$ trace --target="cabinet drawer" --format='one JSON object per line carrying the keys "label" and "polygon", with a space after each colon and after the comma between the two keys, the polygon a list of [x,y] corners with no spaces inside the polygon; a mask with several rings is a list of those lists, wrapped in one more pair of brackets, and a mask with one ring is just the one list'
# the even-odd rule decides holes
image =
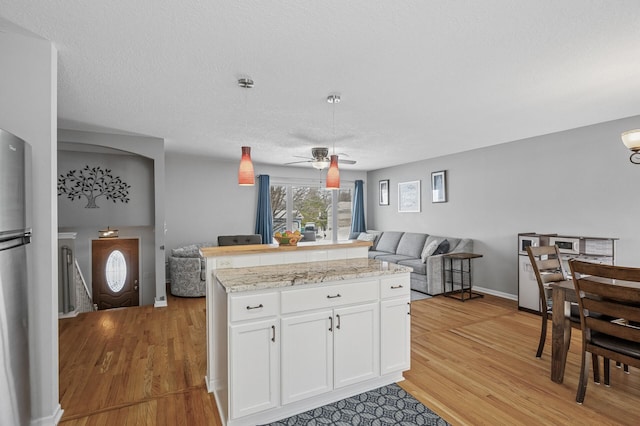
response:
{"label": "cabinet drawer", "polygon": [[282,314],[294,312],[324,308],[330,308],[336,306],[370,301],[378,299],[378,280],[326,286],[304,289],[282,291]]}
{"label": "cabinet drawer", "polygon": [[389,278],[384,278],[380,280],[381,297],[382,299],[400,296],[406,296],[410,294],[410,285],[409,280],[405,277],[391,277]]}
{"label": "cabinet drawer", "polygon": [[262,318],[272,316],[278,315],[279,311],[278,294],[274,292],[268,293],[248,295],[234,295],[230,297],[229,305],[231,322]]}

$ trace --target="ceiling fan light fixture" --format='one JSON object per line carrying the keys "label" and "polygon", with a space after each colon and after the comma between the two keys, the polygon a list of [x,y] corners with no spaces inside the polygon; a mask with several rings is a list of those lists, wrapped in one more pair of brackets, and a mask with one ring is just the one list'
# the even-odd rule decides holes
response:
{"label": "ceiling fan light fixture", "polygon": [[327,173],[326,182],[326,189],[340,189],[340,179],[338,165],[338,155],[331,155],[331,160],[329,169]]}
{"label": "ceiling fan light fixture", "polygon": [[320,159],[316,159],[311,162],[312,165],[315,169],[322,170],[330,166],[330,160],[326,158],[322,158]]}

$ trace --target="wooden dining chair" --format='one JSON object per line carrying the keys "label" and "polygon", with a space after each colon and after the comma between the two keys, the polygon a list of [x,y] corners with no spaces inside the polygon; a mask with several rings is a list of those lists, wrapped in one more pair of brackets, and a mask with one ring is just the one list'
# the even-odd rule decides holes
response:
{"label": "wooden dining chair", "polygon": [[[554,246],[527,247],[526,249],[538,284],[539,292],[541,319],[541,332],[536,357],[541,358],[546,340],[547,330],[547,324],[549,315],[552,311],[551,289],[550,284],[556,282],[567,280],[567,275],[562,264],[562,261],[558,247]],[[580,320],[577,308],[573,308],[570,319],[573,323],[578,324]]]}
{"label": "wooden dining chair", "polygon": [[588,371],[587,356],[603,356],[605,360],[605,384],[609,383],[609,360],[640,368],[640,268],[635,268],[596,264],[571,260],[570,267],[578,299],[582,333],[582,352],[581,369],[576,398],[578,405],[584,401],[588,379]]}

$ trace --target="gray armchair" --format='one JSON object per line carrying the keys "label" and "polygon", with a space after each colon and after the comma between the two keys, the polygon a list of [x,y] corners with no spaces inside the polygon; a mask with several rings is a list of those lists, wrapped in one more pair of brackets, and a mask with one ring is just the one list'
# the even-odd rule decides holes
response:
{"label": "gray armchair", "polygon": [[206,295],[206,283],[205,260],[200,255],[200,248],[214,246],[214,243],[199,243],[171,250],[171,256],[169,257],[170,291],[172,295],[183,297],[201,297]]}

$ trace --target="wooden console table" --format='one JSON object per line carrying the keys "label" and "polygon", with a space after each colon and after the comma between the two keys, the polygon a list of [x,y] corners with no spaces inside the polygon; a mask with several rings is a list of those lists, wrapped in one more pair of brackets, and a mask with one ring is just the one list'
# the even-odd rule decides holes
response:
{"label": "wooden console table", "polygon": [[[472,284],[471,261],[472,259],[484,257],[483,255],[474,253],[460,252],[462,253],[451,253],[443,254],[443,274],[444,296],[455,298],[464,302],[465,300],[484,297],[484,295],[472,291]],[[455,284],[460,284],[460,289],[454,289]],[[455,277],[456,273],[459,277],[459,282],[456,282]],[[456,259],[458,261],[459,269],[456,269]],[[448,292],[447,289],[449,283],[451,287]],[[465,270],[465,263],[467,267]]]}

